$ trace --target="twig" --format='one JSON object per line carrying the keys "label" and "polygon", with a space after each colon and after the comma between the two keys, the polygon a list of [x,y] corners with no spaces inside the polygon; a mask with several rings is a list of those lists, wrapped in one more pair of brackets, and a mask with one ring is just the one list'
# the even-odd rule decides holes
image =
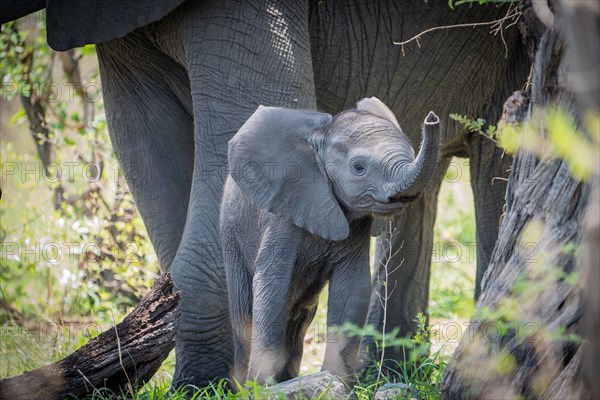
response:
{"label": "twig", "polygon": [[498,145],[498,141],[489,135],[484,132],[481,129],[476,132],[478,133],[484,137],[491,141],[497,145]]}
{"label": "twig", "polygon": [[393,226],[393,218],[390,218],[388,228],[389,236],[386,240],[388,247],[388,252],[387,257],[384,258],[385,262],[380,262],[382,268],[385,276],[384,280],[379,282],[384,288],[384,294],[378,293],[378,297],[383,309],[381,354],[379,363],[377,379],[376,380],[376,386],[378,386],[382,375],[383,364],[385,359],[386,338],[387,316],[387,303],[389,298],[395,289],[397,283],[396,281],[391,293],[388,289],[389,275],[397,270],[403,263],[404,259],[401,260],[400,264],[391,271],[388,268],[390,262],[399,252],[403,248],[404,242],[401,244],[399,249],[392,253],[392,239],[396,234],[396,230]]}
{"label": "twig", "polygon": [[89,384],[95,392],[96,391],[98,390],[94,385],[85,375],[80,369],[77,369],[77,371],[83,378],[85,382],[87,388],[87,384],[89,383]]}
{"label": "twig", "polygon": [[[133,389],[133,386],[130,379],[126,369],[123,363],[121,346],[120,339],[118,331],[116,322],[114,318],[114,315],[112,315],[117,345],[118,356],[119,358],[119,362],[127,381],[127,385],[130,392],[132,396],[133,397],[135,393]],[[112,314],[112,310],[111,309],[111,314]]]}

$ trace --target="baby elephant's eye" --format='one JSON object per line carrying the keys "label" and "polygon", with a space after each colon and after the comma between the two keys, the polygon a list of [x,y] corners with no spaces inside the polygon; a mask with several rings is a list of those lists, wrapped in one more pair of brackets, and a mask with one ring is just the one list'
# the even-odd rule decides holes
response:
{"label": "baby elephant's eye", "polygon": [[355,161],[351,163],[352,172],[356,175],[363,175],[366,171],[366,167],[363,162]]}

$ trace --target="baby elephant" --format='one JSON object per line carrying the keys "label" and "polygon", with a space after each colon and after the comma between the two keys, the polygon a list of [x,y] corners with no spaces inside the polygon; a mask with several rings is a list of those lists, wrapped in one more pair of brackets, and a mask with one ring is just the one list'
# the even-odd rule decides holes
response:
{"label": "baby elephant", "polygon": [[[408,138],[404,135],[393,113],[376,97],[359,101],[357,108],[334,116],[320,112],[260,106],[229,143],[229,173],[224,192],[220,223],[235,347],[234,376],[240,383],[253,378],[262,383],[272,380],[283,381],[298,375],[302,355],[304,335],[315,314],[319,292],[329,281],[329,293],[327,323],[329,333],[346,322],[364,326],[370,296],[369,246],[372,215],[390,216],[400,211],[419,196],[432,176],[438,161],[439,147],[439,118],[432,112],[426,117],[421,148],[417,157]],[[347,336],[339,331],[327,338],[325,359],[322,368],[340,376],[347,376],[354,372],[360,338]]]}

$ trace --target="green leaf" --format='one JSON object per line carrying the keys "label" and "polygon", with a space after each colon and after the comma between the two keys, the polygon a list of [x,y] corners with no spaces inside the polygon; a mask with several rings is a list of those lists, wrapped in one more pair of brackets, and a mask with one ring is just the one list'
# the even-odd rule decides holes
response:
{"label": "green leaf", "polygon": [[511,124],[502,128],[498,133],[498,145],[504,149],[511,154],[516,154],[517,150],[519,146],[519,137],[517,129],[518,128]]}
{"label": "green leaf", "polygon": [[26,117],[25,109],[21,106],[18,111],[14,114],[12,115],[10,119],[9,124],[11,127],[24,122],[24,118]]}
{"label": "green leaf", "polygon": [[597,154],[584,135],[576,126],[573,116],[563,110],[553,107],[546,112],[546,120],[550,138],[559,156],[566,161],[574,178],[583,181],[587,180],[594,169],[596,161]]}

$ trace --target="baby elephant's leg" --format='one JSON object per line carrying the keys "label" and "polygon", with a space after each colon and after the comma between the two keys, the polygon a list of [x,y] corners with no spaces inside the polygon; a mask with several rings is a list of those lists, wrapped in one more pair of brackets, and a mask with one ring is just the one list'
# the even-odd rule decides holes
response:
{"label": "baby elephant's leg", "polygon": [[328,313],[326,347],[326,352],[322,370],[327,370],[333,374],[347,379],[354,375],[360,341],[360,337],[352,337],[343,332],[340,328],[347,322],[359,327],[363,327],[368,310],[371,286],[367,251],[364,262],[358,262],[352,265],[344,265],[335,269],[329,283]]}
{"label": "baby elephant's leg", "polygon": [[252,278],[249,273],[237,244],[232,242],[228,246],[224,246],[224,258],[228,290],[229,309],[234,337],[234,362],[233,371],[230,371],[230,376],[240,384],[245,384],[248,367],[252,337]]}
{"label": "baby elephant's leg", "polygon": [[299,373],[303,352],[304,339],[306,332],[316,313],[317,307],[316,300],[314,306],[309,308],[305,308],[299,312],[298,317],[287,322],[286,331],[286,337],[285,341],[287,349],[287,362],[285,370],[285,375],[283,381],[297,377]]}
{"label": "baby elephant's leg", "polygon": [[284,340],[286,322],[288,315],[288,306],[292,272],[294,267],[295,259],[294,251],[279,243],[279,241],[264,240],[255,263],[255,274],[253,280],[253,318],[252,325],[253,331],[248,378],[262,384],[283,379],[287,360]]}

